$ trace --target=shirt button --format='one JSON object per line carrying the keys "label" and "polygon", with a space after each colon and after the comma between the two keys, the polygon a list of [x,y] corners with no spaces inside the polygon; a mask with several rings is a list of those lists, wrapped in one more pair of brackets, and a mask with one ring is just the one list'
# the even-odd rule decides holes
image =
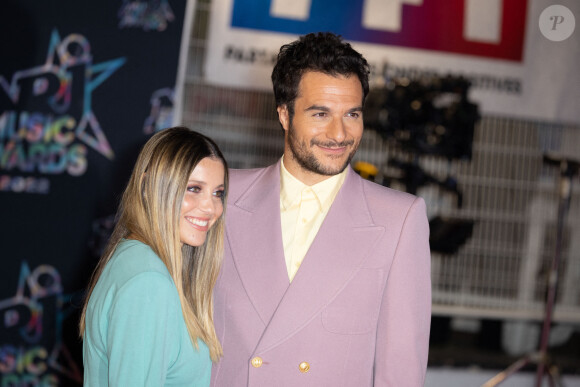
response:
{"label": "shirt button", "polygon": [[252,366],[256,368],[258,368],[262,366],[263,362],[262,358],[260,357],[254,357],[251,361]]}
{"label": "shirt button", "polygon": [[300,372],[305,373],[309,371],[310,370],[310,366],[309,363],[305,362],[301,362],[303,363],[300,363],[299,368]]}

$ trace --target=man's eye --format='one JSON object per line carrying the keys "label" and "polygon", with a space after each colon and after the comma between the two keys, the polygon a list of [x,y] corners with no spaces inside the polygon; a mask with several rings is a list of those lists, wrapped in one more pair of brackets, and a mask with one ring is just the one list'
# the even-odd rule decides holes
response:
{"label": "man's eye", "polygon": [[324,112],[317,112],[319,113],[315,113],[314,116],[315,117],[325,117],[326,115],[326,113]]}

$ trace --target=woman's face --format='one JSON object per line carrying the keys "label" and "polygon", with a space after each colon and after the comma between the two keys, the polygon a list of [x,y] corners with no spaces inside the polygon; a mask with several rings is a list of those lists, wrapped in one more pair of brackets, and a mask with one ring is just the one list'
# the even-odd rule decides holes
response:
{"label": "woman's face", "polygon": [[180,217],[179,229],[181,242],[193,246],[199,246],[204,243],[208,231],[214,224],[223,212],[224,181],[225,173],[224,166],[220,160],[207,157],[200,161],[191,174],[188,181],[186,190],[183,199]]}

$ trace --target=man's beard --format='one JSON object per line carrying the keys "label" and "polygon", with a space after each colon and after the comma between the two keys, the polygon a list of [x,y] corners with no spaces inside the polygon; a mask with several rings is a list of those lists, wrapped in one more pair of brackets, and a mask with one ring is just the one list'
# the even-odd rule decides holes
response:
{"label": "man's beard", "polygon": [[[340,142],[341,143],[331,142],[321,142],[314,139],[311,140],[309,146],[305,142],[301,142],[295,135],[296,132],[291,124],[288,133],[288,144],[292,154],[292,158],[297,161],[302,168],[307,171],[326,176],[331,176],[339,174],[348,166],[357,150],[358,146],[353,140]],[[329,148],[336,147],[352,146],[354,143],[355,145],[343,164],[338,167],[328,166],[319,161],[316,156],[311,150],[313,146],[320,146]],[[343,157],[341,156],[336,156],[336,158]]]}

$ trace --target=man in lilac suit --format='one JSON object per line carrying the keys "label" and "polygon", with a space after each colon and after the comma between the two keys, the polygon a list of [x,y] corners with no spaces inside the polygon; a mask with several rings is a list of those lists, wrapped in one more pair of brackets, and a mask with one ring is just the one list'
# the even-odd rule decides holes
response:
{"label": "man in lilac suit", "polygon": [[214,321],[225,355],[212,369],[212,387],[258,386],[262,387],[423,386],[427,363],[431,305],[429,232],[424,201],[420,198],[384,187],[361,178],[349,166],[363,134],[363,104],[368,91],[369,66],[364,58],[338,36],[328,33],[307,35],[281,48],[272,76],[279,120],[284,131],[284,155],[278,163],[262,169],[231,171],[226,221],[225,257],[214,298]]}

